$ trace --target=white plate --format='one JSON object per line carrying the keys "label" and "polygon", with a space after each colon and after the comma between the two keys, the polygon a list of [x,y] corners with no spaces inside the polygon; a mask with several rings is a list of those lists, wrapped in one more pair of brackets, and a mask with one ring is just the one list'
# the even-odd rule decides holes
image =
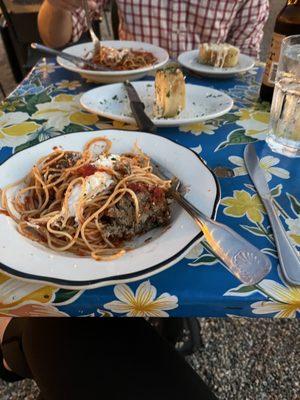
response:
{"label": "white plate", "polygon": [[[128,79],[129,80],[138,79],[155,70],[161,67],[168,62],[169,56],[165,50],[157,46],[147,43],[135,41],[102,41],[104,47],[105,46],[116,48],[130,48],[136,50],[143,50],[151,52],[157,59],[157,62],[153,65],[143,68],[135,70],[113,71],[96,71],[81,69],[71,62],[67,60],[57,57],[58,64],[70,71],[77,72],[85,78],[91,81],[103,83],[123,82]],[[93,44],[89,42],[75,45],[67,48],[64,51],[70,54],[84,58],[87,54],[93,50]]]}
{"label": "white plate", "polygon": [[[192,245],[202,237],[199,229],[191,218],[177,206],[173,205],[171,225],[168,229],[162,228],[152,231],[137,240],[136,244],[142,245],[127,253],[121,258],[107,262],[98,262],[90,258],[79,257],[72,254],[55,252],[24,237],[17,232],[15,222],[5,215],[0,214],[0,268],[5,272],[11,275],[26,279],[51,283],[62,287],[81,288],[90,288],[137,280],[157,273],[173,265],[183,257]],[[75,133],[53,138],[15,154],[0,166],[0,188],[21,178],[28,172],[39,158],[51,152],[54,146],[61,146],[65,149],[82,151],[84,144],[89,140],[98,136],[107,136],[112,142],[112,153],[119,153],[131,151],[136,142],[143,151],[174,172],[188,189],[187,198],[204,213],[214,218],[220,197],[219,187],[215,177],[196,153],[174,142],[160,136],[139,132],[109,130],[105,131]],[[148,242],[144,242],[148,238],[153,238]]]}
{"label": "white plate", "polygon": [[199,63],[198,58],[199,50],[193,50],[182,53],[178,56],[178,61],[182,66],[195,72],[199,74],[209,76],[209,77],[226,78],[232,77],[239,73],[246,72],[254,67],[255,63],[254,59],[244,54],[240,54],[239,59],[237,66],[230,68],[221,68]]}
{"label": "white plate", "polygon": [[[153,116],[154,90],[154,81],[133,82],[133,84],[145,106],[145,110],[155,125],[162,127],[183,125],[211,119],[218,117],[230,111],[233,105],[233,100],[227,95],[214,89],[190,84],[186,84],[186,108],[178,116],[170,118],[156,118]],[[132,115],[129,102],[126,91],[123,84],[113,84],[89,90],[81,98],[81,104],[86,110],[104,117],[128,123],[136,123]]]}

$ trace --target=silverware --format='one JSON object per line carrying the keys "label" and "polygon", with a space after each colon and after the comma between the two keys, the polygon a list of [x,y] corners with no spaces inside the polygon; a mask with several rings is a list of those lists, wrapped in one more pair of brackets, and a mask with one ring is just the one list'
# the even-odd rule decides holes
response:
{"label": "silverware", "polygon": [[165,179],[172,179],[172,184],[170,192],[173,199],[186,211],[187,211],[201,229],[207,242],[210,246],[213,252],[222,262],[232,274],[245,284],[249,285],[253,285],[261,281],[271,270],[271,263],[268,257],[242,237],[227,226],[211,219],[190,203],[179,191],[180,185],[180,181],[169,171],[164,167],[160,166],[156,161],[152,159],[153,172]]}
{"label": "silverware", "polygon": [[31,47],[34,49],[47,54],[54,56],[60,57],[69,61],[76,65],[76,66],[81,69],[85,67],[83,66],[88,66],[97,71],[105,71],[110,70],[109,68],[101,66],[92,62],[93,61],[86,60],[80,57],[69,54],[68,53],[59,51],[37,43],[31,43]]}
{"label": "silverware", "polygon": [[282,273],[288,283],[294,285],[300,285],[300,258],[296,250],[292,245],[283,226],[275,209],[272,196],[263,170],[259,167],[259,161],[253,144],[248,144],[245,149],[244,156],[246,167],[256,189],[267,212],[271,225],[273,231]]}
{"label": "silverware", "polygon": [[99,39],[94,31],[89,13],[89,8],[87,0],[82,0],[82,4],[85,12],[86,21],[89,32],[94,46],[94,54],[99,54],[101,50],[101,43]]}
{"label": "silverware", "polygon": [[130,106],[134,117],[138,126],[141,131],[147,132],[155,134],[157,132],[157,128],[145,112],[145,106],[134,87],[129,81],[125,81],[124,83],[130,102]]}

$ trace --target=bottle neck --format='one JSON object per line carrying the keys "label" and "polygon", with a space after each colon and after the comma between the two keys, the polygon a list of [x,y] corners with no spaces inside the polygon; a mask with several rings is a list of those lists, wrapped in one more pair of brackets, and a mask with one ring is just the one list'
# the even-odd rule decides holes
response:
{"label": "bottle neck", "polygon": [[300,6],[300,0],[287,0],[287,2],[286,6],[292,5],[296,6]]}

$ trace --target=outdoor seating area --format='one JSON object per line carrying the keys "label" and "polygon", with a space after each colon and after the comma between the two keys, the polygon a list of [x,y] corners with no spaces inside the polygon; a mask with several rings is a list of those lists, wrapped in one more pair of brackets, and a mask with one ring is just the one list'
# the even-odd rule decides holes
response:
{"label": "outdoor seating area", "polygon": [[0,309],[0,400],[46,400],[98,398],[103,394],[98,385],[106,385],[105,396],[112,399],[166,399],[186,397],[190,399],[295,400],[300,399],[299,341],[300,289],[300,193],[299,178],[300,134],[300,0],[246,0],[238,3],[230,0],[169,1],[139,0],[0,0]]}

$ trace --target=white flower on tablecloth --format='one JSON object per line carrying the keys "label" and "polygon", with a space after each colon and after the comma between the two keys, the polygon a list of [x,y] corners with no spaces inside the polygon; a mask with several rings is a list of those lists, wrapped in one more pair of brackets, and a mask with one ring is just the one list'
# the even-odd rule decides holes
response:
{"label": "white flower on tablecloth", "polygon": [[203,133],[210,135],[213,135],[218,127],[211,124],[207,124],[203,122],[196,122],[198,123],[189,124],[179,127],[179,130],[183,132],[190,132],[195,135],[197,136],[202,134]]}
{"label": "white flower on tablecloth", "polygon": [[113,317],[113,314],[110,312],[106,310],[103,310],[99,308],[97,308],[96,313],[97,311],[97,316],[102,317]]}
{"label": "white flower on tablecloth", "polygon": [[200,154],[202,151],[202,147],[200,143],[198,146],[190,148],[193,150],[198,154]]}
{"label": "white flower on tablecloth", "polygon": [[35,71],[36,72],[42,73],[43,75],[47,75],[54,72],[57,67],[58,69],[58,66],[54,63],[49,62],[51,63],[46,62],[46,59],[43,60],[45,61],[41,63],[36,66]]}
{"label": "white flower on tablecloth", "polygon": [[[272,175],[276,176],[282,179],[289,179],[290,177],[289,171],[282,168],[276,166],[280,161],[280,159],[272,156],[265,156],[260,159],[259,163],[260,167],[264,170],[266,178],[268,182],[272,179]],[[235,176],[240,176],[247,175],[247,172],[243,158],[238,156],[230,156],[229,161],[238,166],[233,169]]]}
{"label": "white flower on tablecloth", "polygon": [[21,281],[21,280],[10,278],[5,275],[0,273],[0,316],[8,316],[6,315],[15,316],[68,316],[67,314],[58,310],[54,305],[50,304],[55,298],[55,294],[58,290],[58,288],[41,283]]}
{"label": "white flower on tablecloth", "polygon": [[36,105],[38,111],[33,114],[31,118],[38,120],[47,120],[43,125],[47,128],[53,128],[61,131],[71,123],[80,125],[85,126],[90,125],[94,125],[98,121],[98,117],[96,115],[85,112],[83,112],[79,100],[81,96],[80,94],[78,95],[60,94],[52,98],[50,102],[42,103]]}
{"label": "white flower on tablecloth", "polygon": [[299,217],[295,219],[289,218],[285,219],[286,224],[287,224],[289,229],[288,233],[290,237],[297,246],[300,246],[300,215]]}
{"label": "white flower on tablecloth", "polygon": [[190,250],[185,256],[185,258],[194,260],[200,257],[204,250],[204,249],[201,243],[197,243],[197,244],[193,246]]}
{"label": "white flower on tablecloth", "polygon": [[27,121],[30,117],[28,113],[22,112],[17,112],[5,113],[2,111],[0,111],[0,144],[3,146],[15,147],[27,142],[29,140],[28,137],[30,134],[30,138],[33,139],[33,137],[36,133],[40,125],[33,121]]}
{"label": "white flower on tablecloth", "polygon": [[119,314],[125,314],[129,317],[168,317],[169,315],[166,311],[174,309],[178,307],[178,298],[175,296],[168,293],[164,293],[157,297],[157,289],[147,280],[139,285],[135,293],[131,289],[127,284],[119,284],[114,287],[114,293],[118,300],[113,301],[104,305],[104,308]]}
{"label": "white flower on tablecloth", "polygon": [[74,90],[82,85],[81,84],[78,80],[68,81],[70,80],[63,80],[57,83],[56,84],[57,88],[62,90],[65,89],[70,90]]}
{"label": "white flower on tablecloth", "polygon": [[274,281],[270,280],[264,280],[258,284],[258,288],[261,288],[264,294],[269,297],[269,301],[262,301],[256,302],[251,305],[252,311],[253,313],[258,315],[275,314],[275,318],[295,318],[296,314],[300,312],[300,287],[292,287],[284,286]]}
{"label": "white flower on tablecloth", "polygon": [[0,310],[3,308],[10,308],[20,304],[26,301],[32,300],[41,303],[48,303],[54,300],[54,294],[58,289],[42,283],[30,282],[23,281],[16,279],[10,278],[3,274],[0,274]]}
{"label": "white flower on tablecloth", "polygon": [[239,118],[235,123],[245,129],[245,135],[261,140],[265,139],[267,132],[268,134],[269,126],[270,113],[266,111],[257,110],[253,108],[244,108],[235,113]]}

